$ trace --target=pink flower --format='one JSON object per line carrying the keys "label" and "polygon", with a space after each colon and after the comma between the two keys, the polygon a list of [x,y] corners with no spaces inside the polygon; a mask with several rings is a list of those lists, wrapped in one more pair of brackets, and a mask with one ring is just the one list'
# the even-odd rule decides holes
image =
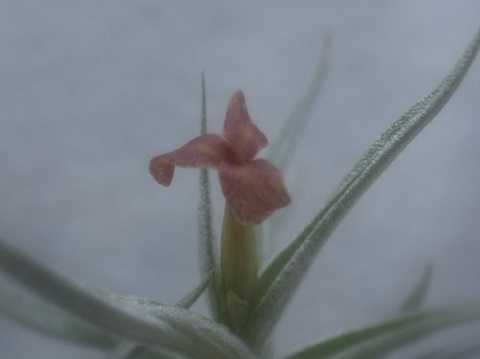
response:
{"label": "pink flower", "polygon": [[175,166],[186,167],[216,168],[218,170],[221,187],[228,204],[239,221],[245,223],[260,223],[276,210],[289,204],[290,199],[283,183],[281,173],[267,160],[255,159],[256,153],[267,145],[268,141],[264,134],[259,130],[251,120],[246,106],[244,94],[238,90],[231,98],[226,113],[223,136],[214,134],[206,134],[195,138],[176,150],[153,158],[150,163],[150,172],[157,182],[165,186],[169,186],[173,178]]}

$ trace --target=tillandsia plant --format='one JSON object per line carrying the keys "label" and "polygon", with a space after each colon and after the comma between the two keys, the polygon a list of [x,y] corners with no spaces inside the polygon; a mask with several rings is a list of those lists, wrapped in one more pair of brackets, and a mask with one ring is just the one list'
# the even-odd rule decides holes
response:
{"label": "tillandsia plant", "polygon": [[252,296],[255,290],[259,268],[257,248],[258,237],[254,227],[264,221],[276,210],[289,204],[290,198],[285,188],[280,171],[265,159],[254,159],[259,150],[267,145],[268,141],[264,134],[254,125],[249,116],[244,95],[241,91],[237,91],[231,98],[226,114],[223,137],[218,135],[204,134],[194,139],[175,151],[155,157],[150,164],[150,172],[159,184],[168,186],[171,182],[175,166],[206,167],[213,167],[218,169],[221,186],[226,199],[221,244],[221,272],[216,276],[220,276],[217,300],[222,309],[217,313],[217,317],[231,328],[240,333],[247,322]]}
{"label": "tillandsia plant", "polygon": [[[284,171],[300,137],[315,100],[319,94],[328,71],[330,42],[328,37],[317,70],[309,87],[288,118],[278,138],[272,142],[267,159],[256,159],[258,151],[268,144],[267,136],[254,124],[248,113],[244,94],[240,91],[234,93],[228,106],[222,135],[208,133],[205,82],[202,75],[202,115],[200,135],[174,151],[152,158],[150,172],[158,183],[167,186],[172,182],[175,166],[200,168],[199,242],[202,282],[176,304],[166,305],[155,300],[114,294],[104,290],[88,290],[75,285],[0,239],[0,269],[33,293],[32,297],[19,297],[15,291],[4,290],[0,296],[0,311],[24,325],[54,337],[105,351],[106,358],[116,359],[197,358],[266,358],[274,356],[270,339],[275,326],[311,264],[332,232],[353,205],[396,157],[435,116],[449,100],[465,76],[480,47],[480,30],[451,71],[430,94],[420,100],[391,125],[367,151],[341,183],[330,199],[296,238],[285,248],[265,262],[261,242],[270,240],[276,211],[289,205],[290,197],[282,179]],[[429,265],[397,313],[382,323],[346,332],[320,341],[284,358],[289,359],[350,358],[382,358],[439,330],[480,319],[480,301],[443,308],[420,310],[432,279],[433,267]],[[213,229],[208,168],[215,168],[218,172],[225,203],[223,226],[219,243]],[[480,352],[476,344],[460,352],[432,351],[426,357],[443,358],[462,358]],[[198,314],[190,308],[205,290],[208,294],[211,319]]]}

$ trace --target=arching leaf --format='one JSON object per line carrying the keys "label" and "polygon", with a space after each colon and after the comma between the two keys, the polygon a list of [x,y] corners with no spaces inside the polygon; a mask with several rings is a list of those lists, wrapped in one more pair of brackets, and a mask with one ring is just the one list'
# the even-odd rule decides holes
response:
{"label": "arching leaf", "polygon": [[28,256],[0,240],[0,269],[20,284],[28,288],[42,299],[106,332],[128,341],[145,346],[152,350],[178,352],[185,355],[202,358],[255,358],[242,342],[221,326],[188,310],[169,306],[163,306],[158,303],[137,298],[120,296],[104,292],[101,296],[84,290],[34,261]]}
{"label": "arching leaf", "polygon": [[443,107],[453,94],[460,84],[476,55],[480,44],[480,30],[452,70],[436,88],[428,95],[419,101],[388,128],[357,163],[341,184],[333,197],[294,241],[273,260],[262,275],[256,293],[256,305],[252,313],[247,332],[253,345],[261,346],[282,314],[289,300],[297,288],[309,267],[325,242],[341,220],[360,197],[398,155],[435,116]]}

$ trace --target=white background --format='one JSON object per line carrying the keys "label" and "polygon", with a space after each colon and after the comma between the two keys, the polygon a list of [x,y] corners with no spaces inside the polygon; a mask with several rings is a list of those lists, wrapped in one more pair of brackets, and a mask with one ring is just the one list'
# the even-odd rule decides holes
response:
{"label": "white background", "polygon": [[[174,1],[148,0],[126,1],[2,0],[0,8],[0,235],[74,281],[173,303],[199,281],[196,253],[197,174],[192,170],[179,170],[170,189],[161,188],[148,176],[147,165],[150,157],[172,149],[199,133],[200,72],[206,69],[210,127],[217,132],[221,129],[226,102],[236,88],[244,89],[252,116],[269,138],[273,138],[309,79],[320,53],[322,36],[329,30],[334,36],[333,65],[326,87],[286,179],[293,201],[276,241],[277,250],[291,240],[322,206],[337,183],[365,149],[395,118],[439,83],[480,25],[480,1],[383,1]],[[455,303],[480,297],[479,187],[480,177],[480,64],[478,60],[451,102],[362,199],[327,243],[276,332],[278,353],[286,353],[322,337],[382,319],[394,312],[429,260],[435,262],[435,276],[428,304]],[[102,358],[101,354],[71,347],[39,336],[0,318],[0,349],[2,359],[31,358]],[[215,193],[216,229],[220,223],[223,198]]]}

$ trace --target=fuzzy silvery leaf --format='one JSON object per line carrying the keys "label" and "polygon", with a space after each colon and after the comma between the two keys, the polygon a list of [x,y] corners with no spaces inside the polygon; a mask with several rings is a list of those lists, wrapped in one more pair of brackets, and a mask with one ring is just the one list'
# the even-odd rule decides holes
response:
{"label": "fuzzy silvery leaf", "polygon": [[315,359],[319,358],[352,359],[365,359],[384,358],[386,354],[431,334],[439,330],[468,323],[474,321],[480,320],[480,302],[437,310],[410,313],[385,322],[342,334],[313,345],[287,357],[286,359]]}
{"label": "fuzzy silvery leaf", "polygon": [[[212,222],[213,217],[210,190],[210,183],[209,172],[207,168],[201,168],[199,171],[199,179],[200,201],[198,212],[198,223],[199,251],[200,267],[202,275],[206,276],[210,273],[213,273],[213,280],[210,281],[208,287],[208,301],[211,313],[214,317],[218,317],[220,311],[218,309],[220,297],[218,285],[219,281],[218,274],[218,265],[216,261],[217,256],[216,249],[216,239]],[[201,124],[200,133],[203,135],[207,133],[207,114],[206,91],[205,76],[202,72],[201,81]]]}
{"label": "fuzzy silvery leaf", "polygon": [[115,339],[110,335],[56,307],[44,302],[30,293],[7,281],[2,280],[0,287],[0,314],[15,321],[26,328],[32,329],[44,335],[59,339],[68,341],[77,345],[84,345],[104,349],[112,348],[115,343]]}
{"label": "fuzzy silvery leaf", "polygon": [[[190,346],[188,351],[166,346],[159,348],[163,355],[166,353],[178,355],[194,355],[194,358],[200,358],[214,356],[220,358],[255,358],[249,351],[241,341],[232,335],[222,326],[193,312],[186,310],[179,305],[173,306],[167,306],[153,300],[131,296],[125,296],[119,295],[106,291],[102,291],[101,297],[105,299],[110,303],[124,309],[129,309],[142,315],[152,316],[158,319],[173,331],[172,335],[179,338],[184,337],[184,346],[188,342]],[[143,355],[151,355],[156,354],[150,351],[157,348],[154,346],[146,346],[150,350],[146,351],[139,351]],[[190,296],[196,295],[200,292],[199,288],[195,288]],[[200,285],[205,287],[204,282]]]}
{"label": "fuzzy silvery leaf", "polygon": [[[116,347],[110,355],[109,358],[113,359],[134,358],[140,357],[144,358],[150,355],[154,358],[159,354],[150,352],[147,348],[135,344],[127,343],[121,343]],[[176,306],[181,308],[188,309],[191,307],[205,290],[210,281],[212,277],[212,271],[207,276],[201,283],[182,298],[176,303]]]}
{"label": "fuzzy silvery leaf", "polygon": [[[115,344],[116,340],[105,332],[98,329],[58,308],[42,301],[11,284],[10,285],[5,281],[1,281],[0,290],[0,313],[22,325],[40,332],[40,333],[79,344],[97,347],[101,349],[112,348]],[[188,309],[195,302],[205,289],[211,277],[210,273],[201,283],[176,303],[177,306]],[[136,344],[124,343],[116,345],[111,356],[113,358],[123,358],[125,354],[131,352],[136,353],[139,347]],[[143,356],[146,356],[146,350],[144,347],[145,352]],[[152,355],[158,355],[154,353],[149,353]]]}
{"label": "fuzzy silvery leaf", "polygon": [[304,275],[325,242],[341,220],[360,197],[398,155],[435,116],[443,107],[458,87],[474,59],[480,45],[480,31],[479,31],[452,70],[429,95],[420,100],[386,130],[371,146],[346,177],[328,203],[306,227],[296,239],[274,259],[261,276],[255,298],[256,302],[248,329],[250,340],[255,346],[261,346],[279,319],[284,310],[286,305],[300,283]]}
{"label": "fuzzy silvery leaf", "polygon": [[120,296],[104,292],[102,296],[86,291],[32,260],[29,256],[8,245],[4,240],[0,240],[0,270],[18,283],[28,288],[42,299],[104,331],[124,340],[143,345],[153,350],[177,352],[195,358],[254,358],[254,356],[239,339],[232,335],[220,325],[187,310],[170,306],[164,306],[158,303],[137,298]]}

